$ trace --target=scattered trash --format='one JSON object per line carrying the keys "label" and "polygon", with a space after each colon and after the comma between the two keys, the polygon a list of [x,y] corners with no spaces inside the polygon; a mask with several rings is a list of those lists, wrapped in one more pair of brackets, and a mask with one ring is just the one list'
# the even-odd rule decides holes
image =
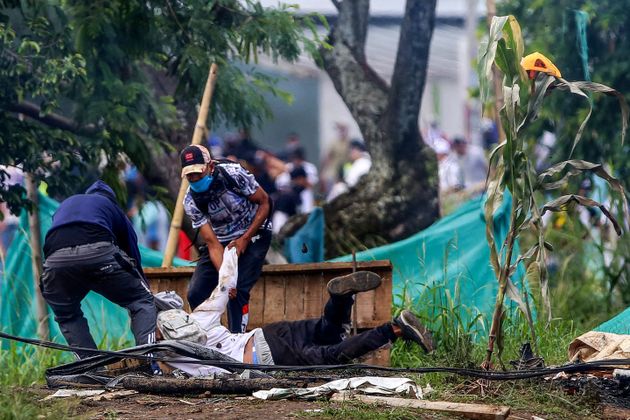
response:
{"label": "scattered trash", "polygon": [[199,402],[192,402],[181,399],[178,399],[178,401],[188,405],[194,406],[199,404]]}
{"label": "scattered trash", "polygon": [[86,400],[93,401],[105,401],[109,400],[120,399],[132,395],[138,394],[138,392],[133,390],[121,390],[117,391],[104,393],[86,398]]}
{"label": "scattered trash", "polygon": [[590,331],[574,339],[569,346],[569,359],[573,362],[578,360],[583,362],[630,358],[630,335],[625,335],[592,331]]}
{"label": "scattered trash", "polygon": [[79,397],[89,397],[102,394],[106,392],[105,390],[101,390],[67,389],[60,389],[53,394],[49,395],[39,401],[47,401],[56,398]]}
{"label": "scattered trash", "polygon": [[517,370],[526,370],[545,367],[544,359],[540,357],[535,356],[532,350],[530,343],[525,343],[521,346],[520,353],[520,359],[508,362]]}
{"label": "scattered trash", "polygon": [[252,395],[257,398],[265,400],[275,400],[291,398],[310,399],[332,394],[337,391],[352,390],[368,394],[393,395],[405,395],[420,399],[424,396],[422,390],[413,380],[406,378],[374,377],[354,377],[356,378],[341,379],[324,384],[316,387],[302,388],[273,388],[270,390],[255,391]]}

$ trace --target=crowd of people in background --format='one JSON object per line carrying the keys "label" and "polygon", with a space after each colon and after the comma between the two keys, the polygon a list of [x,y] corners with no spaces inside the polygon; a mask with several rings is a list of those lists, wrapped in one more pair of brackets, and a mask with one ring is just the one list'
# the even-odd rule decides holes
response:
{"label": "crowd of people in background", "polygon": [[336,123],[336,137],[331,143],[330,149],[320,163],[321,172],[315,163],[307,159],[305,148],[297,132],[288,133],[284,146],[279,150],[270,150],[262,147],[253,139],[247,130],[242,130],[237,133],[227,134],[223,139],[212,135],[208,140],[207,145],[215,159],[226,159],[240,163],[254,175],[257,181],[272,198],[274,203],[272,220],[274,233],[278,233],[289,218],[297,214],[310,213],[316,205],[330,201],[357,184],[360,178],[370,170],[371,160],[364,142],[360,139],[349,137],[347,124]]}
{"label": "crowd of people in background", "polygon": [[[204,145],[210,150],[213,159],[237,162],[253,174],[257,182],[273,198],[272,221],[274,233],[278,233],[293,215],[310,213],[316,206],[333,200],[356,185],[370,169],[372,163],[370,155],[363,140],[349,136],[349,125],[339,122],[334,125],[336,134],[318,163],[309,160],[299,134],[295,132],[288,133],[284,145],[278,150],[271,150],[262,146],[253,139],[249,131],[244,129],[220,137],[214,134],[208,137]],[[448,206],[455,208],[459,203],[482,194],[485,189],[488,167],[487,154],[498,142],[499,135],[493,122],[488,119],[482,119],[478,141],[474,143],[460,136],[449,138],[436,122],[432,123],[423,134],[424,141],[435,151],[438,161],[439,189],[444,215],[449,212]],[[126,186],[128,194],[125,210],[137,233],[139,244],[160,252],[164,251],[169,230],[170,214],[164,205],[154,198],[154,194],[144,178],[132,164],[127,164],[121,171],[121,176]],[[0,203],[0,210],[4,217],[0,223],[0,275],[7,251],[18,228],[19,218],[10,212],[5,203]],[[548,166],[550,151],[555,143],[555,136],[550,132],[544,131],[534,149],[537,169],[541,170]],[[24,184],[24,176],[18,167],[1,167],[8,175],[5,185]],[[189,238],[182,237],[179,255],[184,257],[191,244]]]}

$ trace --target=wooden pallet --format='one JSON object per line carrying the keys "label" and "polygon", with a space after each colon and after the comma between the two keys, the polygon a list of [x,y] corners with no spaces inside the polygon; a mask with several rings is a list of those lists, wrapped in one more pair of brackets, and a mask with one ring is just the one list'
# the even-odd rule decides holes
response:
{"label": "wooden pallet", "polygon": [[[328,281],[334,277],[352,272],[352,263],[323,263],[268,265],[264,266],[261,276],[251,291],[250,299],[249,328],[253,329],[274,322],[285,320],[289,321],[320,317],[329,296],[326,287]],[[371,291],[358,294],[355,305],[357,306],[357,328],[361,330],[373,328],[391,320],[392,296],[392,267],[389,261],[357,262],[357,269],[372,271],[384,279],[380,287]],[[188,284],[195,267],[175,267],[173,268],[145,268],[145,274],[150,281],[152,292],[175,290],[185,301],[185,309],[190,310],[186,298]],[[389,349],[381,349],[365,361],[381,365],[389,365]]]}

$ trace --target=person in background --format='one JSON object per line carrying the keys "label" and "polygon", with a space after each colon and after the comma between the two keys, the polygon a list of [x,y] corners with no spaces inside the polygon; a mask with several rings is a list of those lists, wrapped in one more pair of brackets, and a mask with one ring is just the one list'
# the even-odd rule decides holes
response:
{"label": "person in background", "polygon": [[474,193],[481,192],[484,188],[488,170],[488,162],[482,149],[469,144],[463,137],[455,137],[453,141],[452,147],[458,162],[462,175],[464,188],[469,192]]}
{"label": "person in background", "polygon": [[450,143],[446,140],[442,139],[435,142],[434,147],[438,162],[439,189],[441,193],[448,193],[462,190],[464,187],[463,172],[456,157],[451,152],[451,148]]}
{"label": "person in background", "polygon": [[366,174],[371,167],[371,159],[362,140],[357,139],[353,139],[350,143],[348,151],[348,162],[341,174],[341,180],[334,184],[330,190],[326,198],[326,202],[330,202],[340,195],[348,191],[349,188],[355,186],[362,176]]}
{"label": "person in background", "polygon": [[189,285],[188,302],[193,310],[206,299],[218,283],[218,271],[221,266],[225,246],[236,249],[239,257],[238,281],[228,306],[228,320],[230,332],[245,332],[248,319],[248,306],[251,289],[258,279],[271,241],[270,200],[268,195],[251,174],[238,163],[213,161],[208,149],[200,145],[190,145],[182,150],[180,156],[182,169],[181,176],[186,178],[191,183],[184,199],[184,210],[191,220],[193,228],[198,229],[204,244],[200,249],[200,257]]}
{"label": "person in background", "polygon": [[[42,295],[53,311],[62,333],[69,345],[93,349],[97,348],[81,308],[81,302],[89,292],[93,291],[128,310],[131,318],[131,327],[137,345],[155,343],[156,309],[153,296],[150,292],[141,265],[141,258],[133,226],[117,203],[113,190],[100,179],[90,186],[84,194],[73,195],[62,202],[53,216],[53,221],[44,241],[44,268],[40,281]],[[91,353],[77,352],[78,358],[89,357]]]}
{"label": "person in background", "polygon": [[295,132],[290,132],[287,136],[286,142],[284,147],[277,155],[278,158],[286,162],[289,162],[292,155],[295,150],[302,147],[299,135]]}
{"label": "person in background", "polygon": [[349,188],[354,187],[363,176],[368,173],[372,163],[369,154],[363,141],[359,139],[354,139],[350,142],[349,149],[349,157],[350,165],[344,175],[344,180]]}
{"label": "person in background", "polygon": [[337,134],[336,138],[332,141],[327,154],[321,163],[322,173],[322,192],[327,195],[331,189],[337,182],[342,181],[343,168],[348,159],[349,147],[350,140],[349,135],[349,130],[347,124],[339,122],[335,122],[335,127]]}
{"label": "person in background", "polygon": [[281,229],[289,218],[297,214],[302,214],[309,213],[315,208],[315,203],[313,190],[309,185],[305,170],[301,167],[297,167],[290,172],[291,182],[290,187],[279,191],[275,203],[275,210],[273,216],[273,233],[279,233]]}

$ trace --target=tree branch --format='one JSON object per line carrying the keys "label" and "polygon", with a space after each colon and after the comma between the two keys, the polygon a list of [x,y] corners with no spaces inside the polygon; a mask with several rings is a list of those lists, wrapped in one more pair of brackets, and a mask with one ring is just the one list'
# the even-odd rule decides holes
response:
{"label": "tree branch", "polygon": [[40,106],[28,101],[24,101],[16,104],[10,104],[7,108],[8,111],[22,114],[28,117],[51,127],[81,135],[96,135],[100,130],[93,124],[82,126],[75,121],[64,116],[54,113],[43,114]]}
{"label": "tree branch", "polygon": [[[331,78],[336,89],[350,110],[367,140],[366,129],[377,121],[387,105],[388,86],[367,63],[365,57],[365,46],[369,17],[369,0],[341,1],[338,20],[329,35],[329,42],[333,45],[332,49],[321,51],[325,70]],[[370,101],[365,101],[366,93],[369,93]]]}
{"label": "tree branch", "polygon": [[402,23],[397,55],[389,97],[390,108],[396,117],[390,122],[403,131],[404,135],[410,135],[414,137],[413,133],[418,132],[417,116],[419,115],[422,95],[426,79],[428,64],[430,44],[434,27],[436,0],[407,0],[405,15]]}

